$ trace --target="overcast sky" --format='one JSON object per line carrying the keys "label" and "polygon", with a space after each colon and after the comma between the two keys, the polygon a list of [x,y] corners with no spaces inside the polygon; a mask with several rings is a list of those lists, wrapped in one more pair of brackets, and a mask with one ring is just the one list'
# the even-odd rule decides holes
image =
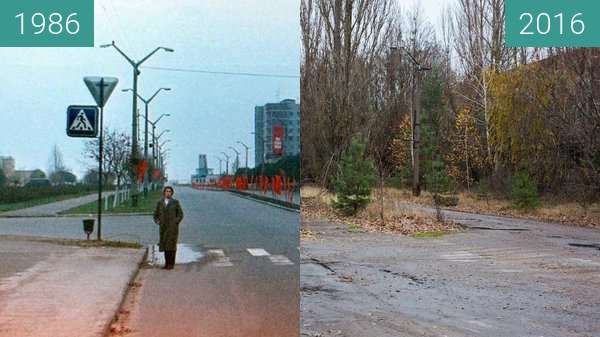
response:
{"label": "overcast sky", "polygon": [[[94,163],[84,160],[82,154],[84,140],[65,136],[66,107],[75,104],[93,104],[93,100],[81,79],[88,75],[116,76],[121,80],[105,110],[105,125],[131,133],[131,94],[119,91],[132,86],[132,68],[114,49],[101,49],[96,46],[114,41],[128,54],[138,61],[157,46],[166,46],[176,49],[175,53],[158,53],[147,62],[146,66],[171,67],[214,71],[298,75],[300,55],[299,0],[176,0],[162,1],[140,0],[95,0],[95,48],[0,48],[2,83],[0,90],[0,155],[15,157],[17,169],[48,169],[51,147],[56,144],[63,153],[65,164],[80,177]],[[174,91],[161,93],[151,105],[151,120],[163,113],[170,113],[173,117],[165,117],[159,124],[159,130],[170,129],[171,133],[162,137],[171,139],[168,172],[171,179],[188,180],[196,167],[198,153],[208,154],[209,166],[219,168],[215,156],[226,150],[240,140],[253,147],[254,106],[289,98],[299,99],[299,78],[249,77],[176,72],[142,69],[139,88],[140,94],[147,97],[160,87],[171,87]],[[249,161],[252,166],[254,157],[251,151]]]}
{"label": "overcast sky", "polygon": [[[160,52],[147,62],[146,66],[169,67],[215,71],[299,75],[300,49],[299,0],[178,0],[162,1],[140,0],[95,0],[95,48],[0,48],[2,83],[0,90],[0,155],[15,157],[17,169],[48,169],[51,149],[55,143],[63,153],[65,164],[80,177],[94,164],[81,156],[85,140],[66,137],[65,130],[67,105],[94,103],[82,81],[84,75],[116,76],[121,80],[106,108],[104,125],[131,133],[131,93],[122,93],[120,89],[132,87],[132,69],[114,49],[101,49],[96,46],[114,40],[128,54],[138,61],[157,46],[169,46],[177,51],[173,54]],[[249,77],[142,69],[139,88],[142,96],[150,96],[159,87],[172,87],[174,91],[161,93],[151,105],[151,120],[163,113],[173,114],[159,122],[159,130],[170,129],[171,133],[162,137],[171,139],[168,172],[172,179],[187,180],[197,165],[197,154],[207,153],[210,167],[218,168],[216,157],[222,151],[234,154],[227,148],[240,140],[253,147],[253,116],[254,106],[289,98],[299,99],[299,78]],[[437,26],[442,9],[457,0],[397,0],[404,11],[418,3],[427,19]],[[250,151],[249,164],[254,165],[254,154]]]}

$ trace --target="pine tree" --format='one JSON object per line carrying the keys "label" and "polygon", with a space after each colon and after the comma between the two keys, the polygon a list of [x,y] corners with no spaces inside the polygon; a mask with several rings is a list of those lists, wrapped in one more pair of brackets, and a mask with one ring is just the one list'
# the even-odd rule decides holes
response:
{"label": "pine tree", "polygon": [[340,160],[338,172],[334,184],[337,200],[333,202],[333,207],[348,215],[355,215],[358,211],[366,206],[371,201],[371,193],[372,187],[375,181],[375,167],[373,161],[365,157],[366,146],[361,138],[354,136],[349,147]]}
{"label": "pine tree", "polygon": [[526,170],[521,170],[513,177],[512,188],[511,194],[515,201],[515,207],[519,209],[533,209],[539,207],[539,197],[536,185],[531,178]]}

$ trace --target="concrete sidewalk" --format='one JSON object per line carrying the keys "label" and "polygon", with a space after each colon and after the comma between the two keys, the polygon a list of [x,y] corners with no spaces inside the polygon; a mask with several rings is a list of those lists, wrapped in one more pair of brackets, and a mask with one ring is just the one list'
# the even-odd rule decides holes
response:
{"label": "concrete sidewalk", "polygon": [[0,236],[0,337],[100,337],[104,336],[122,301],[130,281],[136,274],[146,249],[88,248],[61,245],[40,241],[34,238]]}
{"label": "concrete sidewalk", "polygon": [[[0,217],[43,217],[58,216],[58,213],[64,211],[98,200],[98,193],[60,201],[17,210],[0,213]],[[114,194],[114,192],[105,192],[102,197],[105,197]]]}

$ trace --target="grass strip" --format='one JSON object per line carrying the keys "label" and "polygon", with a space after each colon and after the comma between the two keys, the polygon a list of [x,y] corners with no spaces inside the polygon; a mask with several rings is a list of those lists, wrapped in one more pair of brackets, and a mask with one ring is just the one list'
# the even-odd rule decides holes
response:
{"label": "grass strip", "polygon": [[[131,198],[123,203],[114,208],[112,207],[114,199],[114,195],[109,197],[109,210],[104,210],[104,197],[102,200],[103,214],[117,214],[140,213],[153,213],[157,201],[162,197],[162,191],[149,191],[145,198],[142,192],[138,196],[138,203],[137,207],[132,206],[132,200]],[[65,211],[58,213],[62,215],[85,214],[95,214],[97,211],[97,201],[94,201]]]}

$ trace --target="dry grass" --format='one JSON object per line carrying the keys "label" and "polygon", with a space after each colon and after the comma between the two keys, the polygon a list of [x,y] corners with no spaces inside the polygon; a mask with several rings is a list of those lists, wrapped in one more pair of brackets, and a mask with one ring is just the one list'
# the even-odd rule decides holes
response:
{"label": "dry grass", "polygon": [[[600,228],[600,203],[594,203],[586,209],[576,202],[568,202],[561,200],[542,198],[540,202],[541,206],[534,210],[519,210],[514,208],[511,200],[483,196],[472,193],[462,192],[457,194],[459,198],[459,204],[451,209],[482,214],[487,214],[539,220],[549,222],[553,222]],[[386,216],[407,215],[418,217],[426,216],[423,211],[412,207],[412,203],[429,207],[434,206],[430,193],[423,193],[418,197],[413,197],[411,191],[392,188],[384,188],[384,205]],[[376,198],[379,191],[375,190],[375,200],[366,210],[371,217],[379,213],[379,206]],[[321,190],[314,186],[308,186],[306,192],[307,196],[318,195]],[[334,197],[329,194],[325,194],[324,201]]]}
{"label": "dry grass", "polygon": [[303,186],[301,190],[302,200],[301,214],[304,219],[326,219],[333,222],[347,225],[351,231],[360,228],[367,230],[407,234],[431,232],[439,232],[458,231],[460,227],[451,223],[437,221],[431,214],[421,209],[402,201],[398,194],[404,192],[387,188],[384,193],[384,220],[382,221],[380,214],[380,201],[375,194],[373,200],[362,212],[352,217],[341,215],[330,207],[331,202],[336,196],[316,186]]}
{"label": "dry grass", "polygon": [[[476,213],[506,216],[569,224],[590,227],[600,227],[600,203],[591,204],[586,211],[581,205],[575,202],[545,198],[540,199],[540,208],[532,210],[523,210],[515,209],[511,200],[480,196],[473,193],[462,192],[457,194],[459,198],[459,204],[451,209]],[[429,204],[419,201],[418,204],[431,205],[431,201]]]}

